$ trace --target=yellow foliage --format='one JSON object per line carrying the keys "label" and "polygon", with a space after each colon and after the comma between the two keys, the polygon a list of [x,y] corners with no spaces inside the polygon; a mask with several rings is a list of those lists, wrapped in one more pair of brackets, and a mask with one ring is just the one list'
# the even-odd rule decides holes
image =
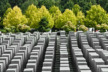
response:
{"label": "yellow foliage", "polygon": [[48,27],[52,28],[54,24],[53,18],[52,17],[49,12],[46,8],[47,7],[43,6],[39,9],[38,10],[31,18],[31,22],[30,27],[33,28],[37,28],[35,29],[39,28],[39,23],[41,19],[41,18],[45,16],[48,20],[49,24],[48,23]]}
{"label": "yellow foliage", "polygon": [[77,22],[77,19],[75,15],[72,10],[66,9],[64,13],[63,14],[63,21],[64,19],[63,23],[64,25],[67,21],[71,21],[72,23],[72,24],[76,25],[77,24],[76,20]]}
{"label": "yellow foliage", "polygon": [[83,25],[84,23],[85,15],[81,12],[83,11],[79,11],[77,14],[77,25]]}
{"label": "yellow foliage", "polygon": [[22,24],[22,25],[27,23],[28,22],[24,14],[23,16],[21,10],[18,6],[16,6],[4,17],[3,22],[3,24],[4,26],[9,28],[9,27],[13,26],[17,27],[18,24]]}

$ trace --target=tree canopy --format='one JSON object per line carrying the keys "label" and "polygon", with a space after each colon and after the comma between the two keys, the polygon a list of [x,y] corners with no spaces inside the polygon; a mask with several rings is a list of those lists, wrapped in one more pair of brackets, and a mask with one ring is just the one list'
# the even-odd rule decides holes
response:
{"label": "tree canopy", "polygon": [[107,21],[107,15],[105,14],[107,14],[105,10],[99,5],[95,5],[91,6],[90,10],[87,11],[87,13],[85,21],[86,21],[85,25],[88,27],[94,27],[98,24],[106,23]]}
{"label": "tree canopy", "polygon": [[[16,5],[13,9],[6,13],[7,14],[4,18],[3,20],[3,24],[5,27],[9,27],[13,26],[17,28],[17,25],[20,24],[26,24],[28,21],[26,17],[24,16],[26,15],[22,15],[21,9],[17,6]],[[9,9],[8,8],[8,10],[9,10]]]}

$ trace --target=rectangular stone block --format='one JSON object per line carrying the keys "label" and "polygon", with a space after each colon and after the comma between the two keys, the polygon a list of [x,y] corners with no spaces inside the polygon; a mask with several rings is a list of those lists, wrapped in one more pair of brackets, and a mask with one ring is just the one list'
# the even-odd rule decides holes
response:
{"label": "rectangular stone block", "polygon": [[70,72],[70,68],[68,67],[60,67],[60,72]]}
{"label": "rectangular stone block", "polygon": [[24,71],[22,72],[35,72],[33,68],[28,68],[24,69]]}

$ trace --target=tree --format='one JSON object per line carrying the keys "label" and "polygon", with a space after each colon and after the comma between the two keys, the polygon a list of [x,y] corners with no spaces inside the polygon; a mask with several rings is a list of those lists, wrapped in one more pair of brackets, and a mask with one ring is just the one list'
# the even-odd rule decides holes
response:
{"label": "tree", "polygon": [[[72,24],[76,25],[76,21],[77,21],[76,17],[72,10],[66,9],[64,13],[63,14],[63,26],[67,21],[71,21],[72,23]],[[62,25],[61,24],[61,26],[62,26]]]}
{"label": "tree", "polygon": [[73,0],[73,1],[76,5],[79,1],[80,0]]}
{"label": "tree", "polygon": [[84,23],[85,15],[81,12],[83,11],[79,11],[77,14],[77,26],[83,25]]}
{"label": "tree", "polygon": [[37,11],[37,7],[33,4],[31,5],[27,8],[27,9],[25,14],[28,19],[28,25],[30,26],[32,22],[35,18]]}
{"label": "tree", "polygon": [[[27,19],[28,17],[29,19],[29,24],[31,28],[33,28],[38,29],[40,25],[39,24],[40,21],[42,17],[46,17],[48,19],[49,25],[48,23],[49,28],[52,28],[54,24],[53,18],[52,17],[49,12],[46,8],[47,7],[43,6],[39,9],[38,10],[37,12],[35,7],[34,10],[31,6],[29,10],[29,7],[26,12]],[[28,16],[27,14],[28,12]]]}
{"label": "tree", "polygon": [[97,3],[96,0],[91,0],[90,2],[94,5],[98,4]]}
{"label": "tree", "polygon": [[55,6],[58,6],[59,8],[61,0],[55,0]]}
{"label": "tree", "polygon": [[107,29],[108,31],[108,25],[107,24],[103,24],[99,25],[100,24],[96,25],[96,29],[99,30],[101,31],[99,32],[106,32]]}
{"label": "tree", "polygon": [[22,25],[27,23],[28,22],[25,16],[23,15],[22,14],[21,9],[17,6],[16,6],[4,17],[3,21],[3,25],[8,28],[11,28],[9,27],[14,26],[16,29],[18,25],[21,24],[22,24]]}
{"label": "tree", "polygon": [[106,23],[107,21],[106,17],[107,18],[106,12],[100,5],[95,5],[91,6],[91,9],[87,11],[87,13],[85,21],[85,25],[88,27],[96,27],[97,23],[98,24]]}
{"label": "tree", "polygon": [[9,0],[0,0],[0,16],[2,17],[6,10],[11,7],[11,6],[8,1]]}
{"label": "tree", "polygon": [[59,17],[61,14],[61,12],[57,6],[52,6],[49,10],[49,11],[53,18],[55,26],[57,23],[57,21]]}
{"label": "tree", "polygon": [[63,24],[62,25],[63,19],[63,14],[58,12],[57,11],[58,16],[54,17],[57,19],[54,20],[55,26],[55,28],[60,29],[61,29],[61,28]]}
{"label": "tree", "polygon": [[78,4],[80,7],[84,7],[84,6],[86,2],[83,0],[79,0]]}
{"label": "tree", "polygon": [[64,5],[64,9],[72,9],[73,5],[74,7],[74,2],[71,0],[70,0]]}
{"label": "tree", "polygon": [[72,31],[76,31],[76,26],[74,24],[73,25],[71,21],[67,21],[63,27],[61,28],[67,32]]}
{"label": "tree", "polygon": [[82,8],[83,13],[86,15],[86,11],[90,9],[92,5],[92,3],[90,2],[85,2],[84,6]]}
{"label": "tree", "polygon": [[38,30],[41,32],[46,32],[50,30],[49,26],[48,28],[49,21],[48,23],[47,17],[42,17],[39,23],[40,26],[39,26]]}
{"label": "tree", "polygon": [[64,26],[67,21],[71,21],[72,23],[72,24],[76,25],[76,21],[77,21],[76,17],[72,10],[66,9],[64,13],[59,15],[57,20],[55,22],[55,27],[59,29],[63,28],[61,27]]}
{"label": "tree", "polygon": [[77,4],[76,3],[72,9],[72,11],[73,11],[76,16],[77,14],[80,10],[81,9],[79,5]]}
{"label": "tree", "polygon": [[38,5],[38,1],[36,0],[28,0],[24,2],[21,6],[21,8],[24,14],[25,11],[28,7],[29,6],[33,4],[33,5],[37,6]]}
{"label": "tree", "polygon": [[11,5],[13,7],[17,5],[17,6],[21,7],[22,4],[26,1],[28,0],[9,0],[9,2]]}
{"label": "tree", "polygon": [[108,13],[108,3],[106,3],[105,8],[105,9]]}
{"label": "tree", "polygon": [[60,5],[64,6],[69,0],[61,0],[60,3]]}
{"label": "tree", "polygon": [[0,28],[1,28],[5,27],[3,25],[3,20],[7,15],[10,11],[11,12],[12,9],[10,8],[8,8],[5,12],[3,16],[0,21]]}
{"label": "tree", "polygon": [[33,14],[37,12],[37,7],[33,4],[31,5],[27,8],[26,13],[25,13],[27,17],[31,17]]}
{"label": "tree", "polygon": [[10,9],[9,7],[5,12],[3,16],[4,17],[6,17],[8,13],[12,11],[11,7]]}
{"label": "tree", "polygon": [[85,32],[89,30],[88,29],[85,25],[80,25],[79,27],[79,31],[80,30]]}
{"label": "tree", "polygon": [[55,16],[57,11],[59,11],[60,14],[61,12],[57,6],[53,6],[51,7],[50,7],[49,11],[51,14],[53,18]]}
{"label": "tree", "polygon": [[1,29],[3,25],[1,24],[1,20],[2,20],[0,16],[0,27]]}
{"label": "tree", "polygon": [[0,16],[0,20],[1,22],[1,18]]}
{"label": "tree", "polygon": [[3,28],[3,16],[6,10],[12,6],[8,3],[8,0],[0,0],[0,18],[1,16],[0,24],[0,28]]}
{"label": "tree", "polygon": [[19,24],[18,27],[18,31],[21,32],[26,32],[30,30],[30,27],[24,24],[23,25]]}
{"label": "tree", "polygon": [[106,0],[98,0],[99,4],[104,8],[105,8],[105,6],[108,1]]}
{"label": "tree", "polygon": [[40,17],[39,20],[40,23],[40,19],[43,17],[46,17],[47,18],[49,23],[48,26],[50,28],[52,28],[54,24],[54,21],[51,15],[48,10],[47,10],[45,6],[42,6],[39,10],[37,14],[37,18],[39,16]]}
{"label": "tree", "polygon": [[41,7],[42,5],[46,6],[46,7],[48,10],[51,6],[55,5],[55,0],[39,0],[38,6]]}

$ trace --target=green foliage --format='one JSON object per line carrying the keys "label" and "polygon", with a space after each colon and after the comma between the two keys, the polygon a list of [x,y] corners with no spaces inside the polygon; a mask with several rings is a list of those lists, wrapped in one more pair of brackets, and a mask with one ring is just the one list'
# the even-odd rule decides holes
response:
{"label": "green foliage", "polygon": [[97,23],[98,24],[106,23],[107,21],[106,17],[107,19],[106,12],[100,5],[93,5],[89,11],[87,11],[87,15],[85,21],[85,25],[88,27],[96,27]]}
{"label": "green foliage", "polygon": [[37,16],[39,20],[39,22],[37,21],[39,23],[42,17],[46,17],[47,18],[49,23],[48,25],[51,29],[53,27],[54,23],[53,19],[51,15],[48,10],[47,10],[45,6],[43,6],[38,10],[37,15]]}
{"label": "green foliage", "polygon": [[106,32],[107,29],[108,31],[108,25],[106,24],[102,24],[100,25],[99,23],[97,26],[96,24],[96,29],[99,30],[101,31],[99,32]]}
{"label": "green foliage", "polygon": [[9,2],[13,8],[15,5],[21,6],[20,5],[22,4],[23,0],[9,0]]}
{"label": "green foliage", "polygon": [[6,17],[8,13],[12,11],[11,7],[10,9],[9,7],[5,12],[3,16]]}
{"label": "green foliage", "polygon": [[104,9],[105,7],[105,6],[108,1],[108,0],[98,0],[98,2]]}
{"label": "green foliage", "polygon": [[83,25],[84,23],[85,15],[81,12],[83,11],[79,11],[77,14],[77,26]]}
{"label": "green foliage", "polygon": [[10,8],[8,8],[5,12],[0,21],[0,28],[2,29],[4,27],[3,22],[3,20],[6,16],[12,9]]}
{"label": "green foliage", "polygon": [[12,32],[13,33],[17,32],[17,28],[16,30],[15,26],[11,26],[10,28],[6,27],[5,26],[4,31],[8,32]]}
{"label": "green foliage", "polygon": [[69,0],[61,0],[60,3],[61,5],[65,5]]}
{"label": "green foliage", "polygon": [[22,24],[22,25],[27,23],[28,21],[24,15],[22,15],[22,13],[19,7],[15,6],[4,18],[3,21],[3,25],[8,28],[11,28],[11,26],[15,26],[13,27],[17,28],[18,24]]}
{"label": "green foliage", "polygon": [[73,25],[71,21],[67,21],[69,22],[64,23],[66,24],[61,28],[67,32],[72,31],[76,31],[76,26],[74,24]]}
{"label": "green foliage", "polygon": [[2,29],[3,28],[2,19],[0,16],[0,28]]}
{"label": "green foliage", "polygon": [[46,7],[48,10],[51,6],[55,5],[55,0],[39,0],[38,6],[41,7],[42,5],[46,6]]}
{"label": "green foliage", "polygon": [[82,7],[84,7],[84,6],[86,2],[83,0],[79,0],[78,5]]}
{"label": "green foliage", "polygon": [[76,3],[72,9],[72,11],[73,11],[76,16],[77,14],[80,10],[81,9],[79,5],[77,4]]}
{"label": "green foliage", "polygon": [[96,0],[91,0],[91,2],[94,6],[95,5],[97,4]]}
{"label": "green foliage", "polygon": [[4,29],[0,30],[2,33],[6,33],[8,32]]}
{"label": "green foliage", "polygon": [[[33,28],[38,29],[39,27],[39,23],[42,17],[46,17],[47,18],[49,23],[48,25],[51,29],[53,27],[54,23],[53,19],[49,12],[46,8],[47,7],[43,6],[42,7],[38,9],[38,12],[35,6],[34,9],[32,7],[28,7],[27,12],[26,10],[26,15],[29,20],[28,24],[29,24],[31,28]],[[29,8],[30,8],[30,9],[29,10]]]}
{"label": "green foliage", "polygon": [[49,26],[48,25],[49,23],[47,17],[42,17],[39,23],[40,26],[39,26],[38,30],[41,32],[46,32],[50,30]]}
{"label": "green foliage", "polygon": [[52,6],[49,11],[51,14],[53,18],[54,22],[54,27],[58,28],[59,23],[60,25],[60,19],[61,21],[62,14],[58,7],[54,6]]}
{"label": "green foliage", "polygon": [[6,10],[11,7],[11,6],[8,1],[9,0],[0,0],[0,16],[2,17]]}
{"label": "green foliage", "polygon": [[24,13],[27,8],[31,5],[33,4],[33,5],[37,6],[38,5],[38,1],[36,0],[28,0],[24,2],[21,6],[21,8],[23,12]]}
{"label": "green foliage", "polygon": [[64,13],[63,14],[59,14],[56,21],[55,22],[55,27],[59,29],[61,29],[62,25],[63,27],[67,21],[71,21],[72,23],[72,24],[76,25],[77,21],[76,17],[72,10],[66,9]]}
{"label": "green foliage", "polygon": [[53,18],[54,17],[57,15],[55,14],[59,12],[60,14],[61,12],[57,6],[52,6],[49,10],[49,11]]}
{"label": "green foliage", "polygon": [[105,8],[105,9],[108,13],[108,3],[106,3]]}
{"label": "green foliage", "polygon": [[61,28],[63,24],[62,25],[63,19],[63,14],[58,12],[56,14],[55,20],[54,18],[55,28],[60,29],[61,29]]}
{"label": "green foliage", "polygon": [[83,14],[84,12],[86,16],[86,11],[90,9],[92,5],[92,3],[90,2],[85,2],[84,6],[82,7],[81,8],[83,12]]}
{"label": "green foliage", "polygon": [[77,20],[77,19],[75,15],[72,10],[66,9],[64,13],[63,14],[63,20],[62,24],[64,24],[60,26],[63,26],[67,21],[71,21],[72,23],[72,24],[76,25],[77,23],[76,24]]}
{"label": "green foliage", "polygon": [[30,30],[30,27],[24,24],[24,25],[19,24],[17,30],[20,32],[26,32]]}
{"label": "green foliage", "polygon": [[[38,10],[36,6],[32,4],[33,5],[30,5],[27,9],[25,14],[28,19],[28,25],[31,26],[29,25],[33,24],[34,19],[35,21],[37,10]],[[35,23],[34,22],[34,24],[35,24]]]}
{"label": "green foliage", "polygon": [[47,10],[48,9],[52,6],[54,5],[59,7],[62,13],[63,11],[64,13],[65,9],[72,9],[72,7],[76,4],[78,4],[81,8],[84,13],[85,14],[86,14],[86,10],[89,10],[92,4],[93,5],[97,5],[97,4],[101,5],[104,9],[108,11],[107,8],[107,6],[108,0],[0,0],[0,10],[2,13],[2,14],[0,13],[1,17],[2,16],[5,11],[6,10],[8,10],[6,9],[10,6],[9,5],[13,7],[17,5],[17,6],[21,7],[21,8],[23,12],[24,13],[26,9],[27,9],[29,5],[33,4],[37,6],[37,7],[41,7],[42,5],[46,6]]}
{"label": "green foliage", "polygon": [[99,24],[97,24],[96,27],[97,30],[100,30],[101,29],[101,25]]}
{"label": "green foliage", "polygon": [[88,29],[85,25],[80,25],[79,27],[79,31],[80,30],[85,32],[89,30]]}
{"label": "green foliage", "polygon": [[74,2],[71,0],[70,0],[64,5],[64,9],[72,9],[73,5],[74,7]]}
{"label": "green foliage", "polygon": [[101,24],[101,28],[107,30],[108,30],[108,25],[106,24]]}
{"label": "green foliage", "polygon": [[37,7],[33,4],[29,6],[26,11],[26,15],[27,17],[31,17],[33,14],[37,12]]}
{"label": "green foliage", "polygon": [[[53,28],[59,30],[59,29],[63,29],[67,31],[71,30],[71,26],[75,26],[77,29],[79,26],[83,28],[84,26],[81,25],[85,25],[87,27],[94,27],[98,29],[100,27],[101,27],[100,31],[105,25],[107,28],[108,20],[108,13],[107,15],[108,9],[108,0],[0,0],[0,18],[1,16],[0,23],[0,28],[5,28],[4,31],[11,32],[17,32],[18,30],[22,32],[26,32],[27,31],[31,28],[34,28],[40,31],[48,31]],[[43,25],[40,24],[46,24],[46,27]],[[21,26],[21,28],[17,28]],[[16,7],[19,6],[20,8]],[[24,13],[26,15],[23,15]],[[11,7],[12,5],[12,9]],[[22,8],[22,12],[21,10]],[[23,14],[22,13],[23,10]]]}
{"label": "green foliage", "polygon": [[11,7],[11,6],[8,0],[0,0],[0,18],[1,16],[0,24],[0,28],[3,28],[3,16],[6,10]]}

